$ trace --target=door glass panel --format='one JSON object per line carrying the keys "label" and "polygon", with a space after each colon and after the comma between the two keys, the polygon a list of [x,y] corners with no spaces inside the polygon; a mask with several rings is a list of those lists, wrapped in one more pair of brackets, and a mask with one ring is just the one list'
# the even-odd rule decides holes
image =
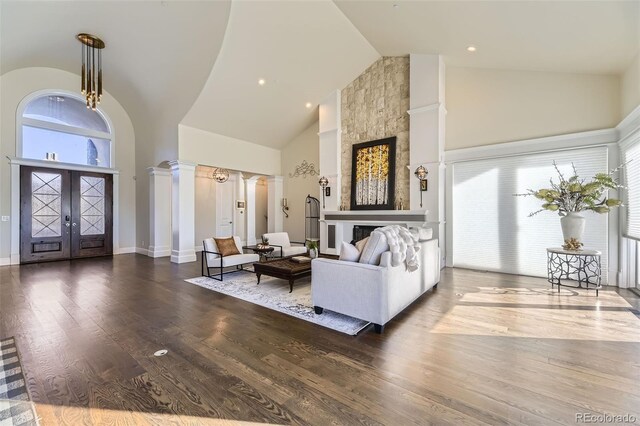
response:
{"label": "door glass panel", "polygon": [[80,203],[80,235],[100,235],[105,233],[105,178],[82,176],[80,180],[80,194],[81,198]]}
{"label": "door glass panel", "polygon": [[61,195],[62,179],[61,174],[36,172],[32,172],[32,237],[57,237],[61,236]]}

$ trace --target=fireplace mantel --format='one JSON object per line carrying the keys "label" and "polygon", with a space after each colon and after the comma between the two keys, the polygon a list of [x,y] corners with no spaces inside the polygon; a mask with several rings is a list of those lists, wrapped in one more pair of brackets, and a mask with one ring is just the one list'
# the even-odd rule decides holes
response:
{"label": "fireplace mantel", "polygon": [[322,249],[325,252],[338,255],[340,246],[343,241],[349,242],[352,238],[353,227],[356,225],[364,225],[383,226],[396,224],[411,227],[424,227],[437,228],[438,222],[429,222],[427,218],[428,210],[370,210],[352,211],[323,211],[320,222],[327,227],[327,234],[328,240]]}
{"label": "fireplace mantel", "polygon": [[346,222],[364,224],[404,224],[421,225],[428,222],[427,218],[428,210],[370,210],[352,211],[324,211],[322,219],[325,223]]}

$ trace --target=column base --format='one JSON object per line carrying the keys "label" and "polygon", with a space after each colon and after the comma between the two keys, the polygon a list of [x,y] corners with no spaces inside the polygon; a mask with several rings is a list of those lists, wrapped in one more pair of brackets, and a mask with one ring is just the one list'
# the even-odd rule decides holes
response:
{"label": "column base", "polygon": [[195,262],[197,259],[197,257],[194,249],[190,249],[188,250],[181,250],[183,251],[176,250],[172,250],[171,255],[171,262],[180,264],[181,263]]}
{"label": "column base", "polygon": [[171,248],[168,246],[149,246],[148,251],[148,256],[154,258],[171,256],[172,254]]}

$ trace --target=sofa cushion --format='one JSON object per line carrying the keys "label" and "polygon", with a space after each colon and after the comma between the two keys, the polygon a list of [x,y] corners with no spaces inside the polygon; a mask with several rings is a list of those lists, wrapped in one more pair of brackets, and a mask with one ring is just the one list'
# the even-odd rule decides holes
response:
{"label": "sofa cushion", "polygon": [[226,267],[259,262],[259,255],[251,253],[253,254],[244,254],[232,255],[232,256],[214,259],[208,262],[207,266],[210,268],[221,267],[220,262],[222,258],[222,266]]}
{"label": "sofa cushion", "polygon": [[235,241],[233,237],[227,238],[214,238],[216,244],[221,255],[226,256],[238,255],[241,254],[238,249]]}
{"label": "sofa cushion", "polygon": [[369,237],[367,237],[363,239],[358,241],[354,244],[360,253],[363,251],[365,246],[369,239]]}
{"label": "sofa cushion", "polygon": [[361,254],[357,247],[349,243],[343,242],[341,248],[340,253],[339,260],[354,262],[358,262]]}
{"label": "sofa cushion", "polygon": [[369,237],[368,241],[365,245],[359,260],[359,263],[362,263],[374,265],[379,265],[381,255],[390,249],[389,245],[388,245],[386,236],[383,233],[374,231]]}

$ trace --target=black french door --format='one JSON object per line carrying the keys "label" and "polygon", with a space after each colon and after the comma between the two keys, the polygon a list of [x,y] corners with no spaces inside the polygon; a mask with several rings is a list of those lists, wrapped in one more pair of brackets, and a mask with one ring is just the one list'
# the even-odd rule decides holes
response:
{"label": "black french door", "polygon": [[113,222],[112,211],[113,182],[110,174],[21,166],[21,198],[20,251],[21,263],[28,263],[86,257],[111,255],[113,250],[112,235]]}

